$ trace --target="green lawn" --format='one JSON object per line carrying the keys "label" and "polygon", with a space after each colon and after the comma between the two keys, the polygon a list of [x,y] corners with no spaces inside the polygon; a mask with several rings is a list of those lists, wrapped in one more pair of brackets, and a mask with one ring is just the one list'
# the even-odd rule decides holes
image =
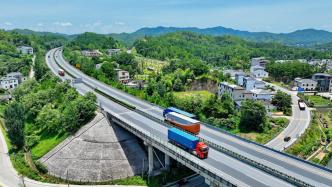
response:
{"label": "green lawn", "polygon": [[332,102],[330,100],[317,95],[305,95],[305,99],[309,102],[314,104],[314,106],[330,105],[332,105]]}
{"label": "green lawn", "polygon": [[207,99],[212,96],[213,96],[215,95],[205,90],[201,90],[199,91],[192,91],[178,92],[174,92],[174,95],[175,97],[180,99],[184,99],[188,97],[192,97],[194,96],[201,97],[201,98],[203,101]]}

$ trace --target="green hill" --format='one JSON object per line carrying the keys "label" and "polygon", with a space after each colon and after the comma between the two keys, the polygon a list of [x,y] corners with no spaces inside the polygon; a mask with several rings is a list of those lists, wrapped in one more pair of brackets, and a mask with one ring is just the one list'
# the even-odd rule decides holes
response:
{"label": "green hill", "polygon": [[244,40],[238,37],[228,36],[215,36],[217,37],[197,34],[189,32],[179,32],[153,37],[146,37],[135,42],[134,45],[138,53],[146,57],[154,58],[162,60],[193,58],[199,59],[211,64],[236,67],[242,68],[243,67],[247,68],[249,60],[253,57],[265,56],[270,59],[295,59],[304,58],[308,59],[315,58],[327,58],[331,57],[331,54],[321,52],[313,50],[287,46],[276,43],[257,43]]}

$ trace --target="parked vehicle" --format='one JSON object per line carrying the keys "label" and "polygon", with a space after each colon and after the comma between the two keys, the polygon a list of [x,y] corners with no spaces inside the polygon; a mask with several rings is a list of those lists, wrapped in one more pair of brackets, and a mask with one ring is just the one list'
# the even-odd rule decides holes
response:
{"label": "parked vehicle", "polygon": [[165,121],[166,121],[177,127],[194,134],[198,134],[200,131],[200,121],[196,120],[175,112],[169,112],[165,114]]}
{"label": "parked vehicle", "polygon": [[59,68],[58,73],[60,76],[64,76],[65,75],[65,71],[62,69],[60,69]]}
{"label": "parked vehicle", "polygon": [[305,108],[305,104],[302,100],[298,100],[298,105],[300,110],[305,110],[306,106]]}
{"label": "parked vehicle", "polygon": [[168,130],[168,138],[169,142],[180,147],[185,150],[198,157],[199,158],[204,159],[208,157],[208,152],[209,148],[208,147],[204,142],[200,142],[198,138],[194,136],[179,129],[175,128],[171,128],[169,129]]}
{"label": "parked vehicle", "polygon": [[163,112],[163,114],[164,118],[166,114],[170,112],[175,112],[181,114],[190,118],[196,119],[196,115],[192,114],[182,110],[178,109],[174,107],[170,107],[166,108]]}

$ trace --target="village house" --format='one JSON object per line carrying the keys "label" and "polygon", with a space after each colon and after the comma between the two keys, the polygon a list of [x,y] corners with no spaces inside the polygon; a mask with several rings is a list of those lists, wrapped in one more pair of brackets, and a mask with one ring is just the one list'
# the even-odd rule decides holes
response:
{"label": "village house", "polygon": [[98,57],[103,54],[97,50],[84,50],[82,52],[81,50],[81,54],[84,56],[89,57]]}
{"label": "village house", "polygon": [[251,66],[250,71],[252,76],[256,78],[264,78],[268,77],[269,74],[267,74],[269,73],[265,71],[265,68],[259,65],[254,65],[256,66]]}
{"label": "village house", "polygon": [[245,89],[246,90],[251,91],[249,90],[256,89],[264,89],[265,87],[265,83],[261,81],[259,81],[252,77],[244,77],[243,80],[243,86]]}
{"label": "village house", "polygon": [[107,51],[109,56],[111,56],[119,54],[121,50],[119,49],[108,49]]}
{"label": "village house", "polygon": [[251,61],[251,66],[260,66],[265,68],[266,64],[270,62],[266,59],[264,58],[266,57],[259,57],[257,58],[252,58]]}
{"label": "village house", "polygon": [[317,81],[310,79],[306,79],[296,78],[294,81],[296,87],[301,88],[305,91],[315,91],[317,86]]}
{"label": "village house", "polygon": [[17,49],[20,53],[25,54],[33,54],[33,48],[29,46],[19,46]]}
{"label": "village house", "polygon": [[121,69],[115,69],[116,73],[116,77],[117,81],[123,83],[123,84],[127,84],[130,80],[130,77],[129,72]]}
{"label": "village house", "polygon": [[218,95],[220,97],[224,94],[229,94],[233,100],[234,101],[243,100],[244,96],[245,89],[237,85],[231,84],[227,82],[221,82],[220,84],[219,82]]}

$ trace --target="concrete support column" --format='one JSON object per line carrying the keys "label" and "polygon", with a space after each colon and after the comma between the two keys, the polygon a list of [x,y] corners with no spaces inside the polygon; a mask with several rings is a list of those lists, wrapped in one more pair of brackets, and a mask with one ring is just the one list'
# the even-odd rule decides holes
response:
{"label": "concrete support column", "polygon": [[154,170],[153,166],[154,168],[153,163],[154,160],[153,155],[154,157],[153,152],[153,147],[152,145],[148,145],[148,162],[149,166],[148,171],[149,176],[153,174],[153,168]]}
{"label": "concrete support column", "polygon": [[165,166],[166,170],[169,170],[170,166],[171,163],[169,162],[171,162],[170,159],[169,155],[165,154]]}
{"label": "concrete support column", "polygon": [[213,187],[222,187],[227,185],[219,184],[218,184],[212,181],[208,180],[205,178],[205,182],[208,186]]}

